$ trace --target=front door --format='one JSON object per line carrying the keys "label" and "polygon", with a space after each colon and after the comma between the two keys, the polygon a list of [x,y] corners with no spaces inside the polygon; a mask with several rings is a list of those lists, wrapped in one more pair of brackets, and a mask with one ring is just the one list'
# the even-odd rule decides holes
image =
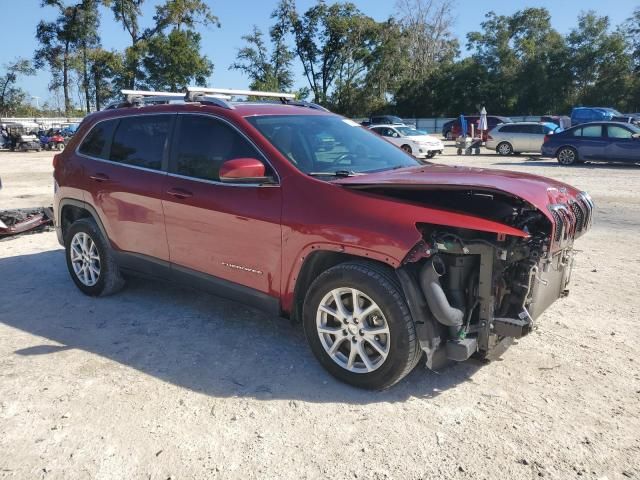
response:
{"label": "front door", "polygon": [[221,182],[218,173],[222,162],[236,158],[256,158],[264,162],[268,173],[275,174],[262,155],[250,141],[234,127],[224,120],[210,115],[179,114],[162,201],[172,266],[202,273],[248,287],[274,297],[280,294],[281,236],[281,190],[280,185],[232,184]]}
{"label": "front door", "polygon": [[78,153],[87,159],[83,162],[86,174],[85,198],[97,211],[115,249],[167,261],[169,256],[161,200],[165,174],[162,167],[167,145],[175,114],[136,115],[97,123],[80,145]]}
{"label": "front door", "polygon": [[631,162],[640,162],[640,138],[632,138],[633,132],[623,126],[611,125],[607,125],[607,135],[609,142],[606,153],[607,159],[618,161]]}

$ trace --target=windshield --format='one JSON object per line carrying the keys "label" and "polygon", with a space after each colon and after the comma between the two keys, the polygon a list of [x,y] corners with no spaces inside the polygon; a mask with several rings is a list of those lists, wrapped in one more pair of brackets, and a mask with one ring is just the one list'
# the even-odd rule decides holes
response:
{"label": "windshield", "polygon": [[620,112],[614,109],[610,108],[603,109],[615,116],[624,116]]}
{"label": "windshield", "polygon": [[393,127],[404,136],[418,136],[425,135],[426,133],[413,128],[407,127]]}
{"label": "windshield", "polygon": [[356,174],[418,165],[417,160],[377,135],[350,120],[330,115],[272,115],[268,116],[254,116],[245,118],[299,170],[309,174],[328,174],[341,173]]}

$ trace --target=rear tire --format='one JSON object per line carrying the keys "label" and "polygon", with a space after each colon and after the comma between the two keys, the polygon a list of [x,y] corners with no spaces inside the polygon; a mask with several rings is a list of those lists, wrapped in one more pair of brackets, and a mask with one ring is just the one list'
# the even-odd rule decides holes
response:
{"label": "rear tire", "polygon": [[[313,353],[326,370],[339,380],[360,388],[378,390],[389,388],[410,373],[423,355],[418,342],[413,320],[394,273],[383,266],[366,262],[350,262],[337,265],[322,273],[312,284],[305,298],[303,313],[303,322],[305,334]],[[354,309],[354,297],[359,305]]]}
{"label": "rear tire", "polygon": [[507,156],[513,154],[513,149],[512,145],[508,142],[501,142],[496,148],[497,153],[502,156]]}
{"label": "rear tire", "polygon": [[125,282],[115,261],[113,252],[105,240],[94,220],[90,218],[82,218],[73,223],[65,233],[65,253],[68,270],[76,286],[85,294],[91,296],[106,296],[117,292],[124,286]]}
{"label": "rear tire", "polygon": [[557,153],[557,159],[560,164],[565,166],[569,166],[579,162],[578,158],[578,154],[576,150],[572,147],[562,147]]}

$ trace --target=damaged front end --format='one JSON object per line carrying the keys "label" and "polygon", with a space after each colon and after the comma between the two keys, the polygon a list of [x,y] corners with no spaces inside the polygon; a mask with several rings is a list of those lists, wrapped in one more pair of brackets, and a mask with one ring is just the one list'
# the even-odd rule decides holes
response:
{"label": "damaged front end", "polygon": [[40,231],[53,225],[53,210],[49,207],[44,208],[38,208],[20,209],[0,211],[0,238],[18,235],[23,233]]}
{"label": "damaged front end", "polygon": [[[512,339],[524,336],[532,330],[534,321],[557,299],[568,294],[568,286],[574,259],[573,241],[591,227],[593,216],[593,203],[587,193],[580,193],[558,203],[549,203],[547,213],[514,196],[495,192],[463,190],[420,193],[420,201],[431,206],[452,207],[485,216],[525,232],[522,237],[432,224],[416,224],[423,238],[409,253],[397,271],[413,316],[422,348],[427,353],[427,366],[435,369],[447,360],[464,361],[474,354],[491,357],[499,355]],[[407,192],[393,192],[394,196],[406,196]]]}

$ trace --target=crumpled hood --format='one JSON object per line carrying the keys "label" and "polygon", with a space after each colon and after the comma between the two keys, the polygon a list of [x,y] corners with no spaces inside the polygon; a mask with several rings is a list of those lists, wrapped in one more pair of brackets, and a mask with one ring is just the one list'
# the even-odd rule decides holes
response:
{"label": "crumpled hood", "polygon": [[564,183],[546,177],[509,171],[460,166],[449,166],[437,164],[419,166],[405,168],[343,178],[333,181],[335,183],[354,188],[390,187],[395,186],[407,188],[444,189],[471,189],[486,190],[504,193],[521,198],[536,207],[552,220],[551,214],[548,208],[549,204],[566,203],[580,193],[577,189]]}

